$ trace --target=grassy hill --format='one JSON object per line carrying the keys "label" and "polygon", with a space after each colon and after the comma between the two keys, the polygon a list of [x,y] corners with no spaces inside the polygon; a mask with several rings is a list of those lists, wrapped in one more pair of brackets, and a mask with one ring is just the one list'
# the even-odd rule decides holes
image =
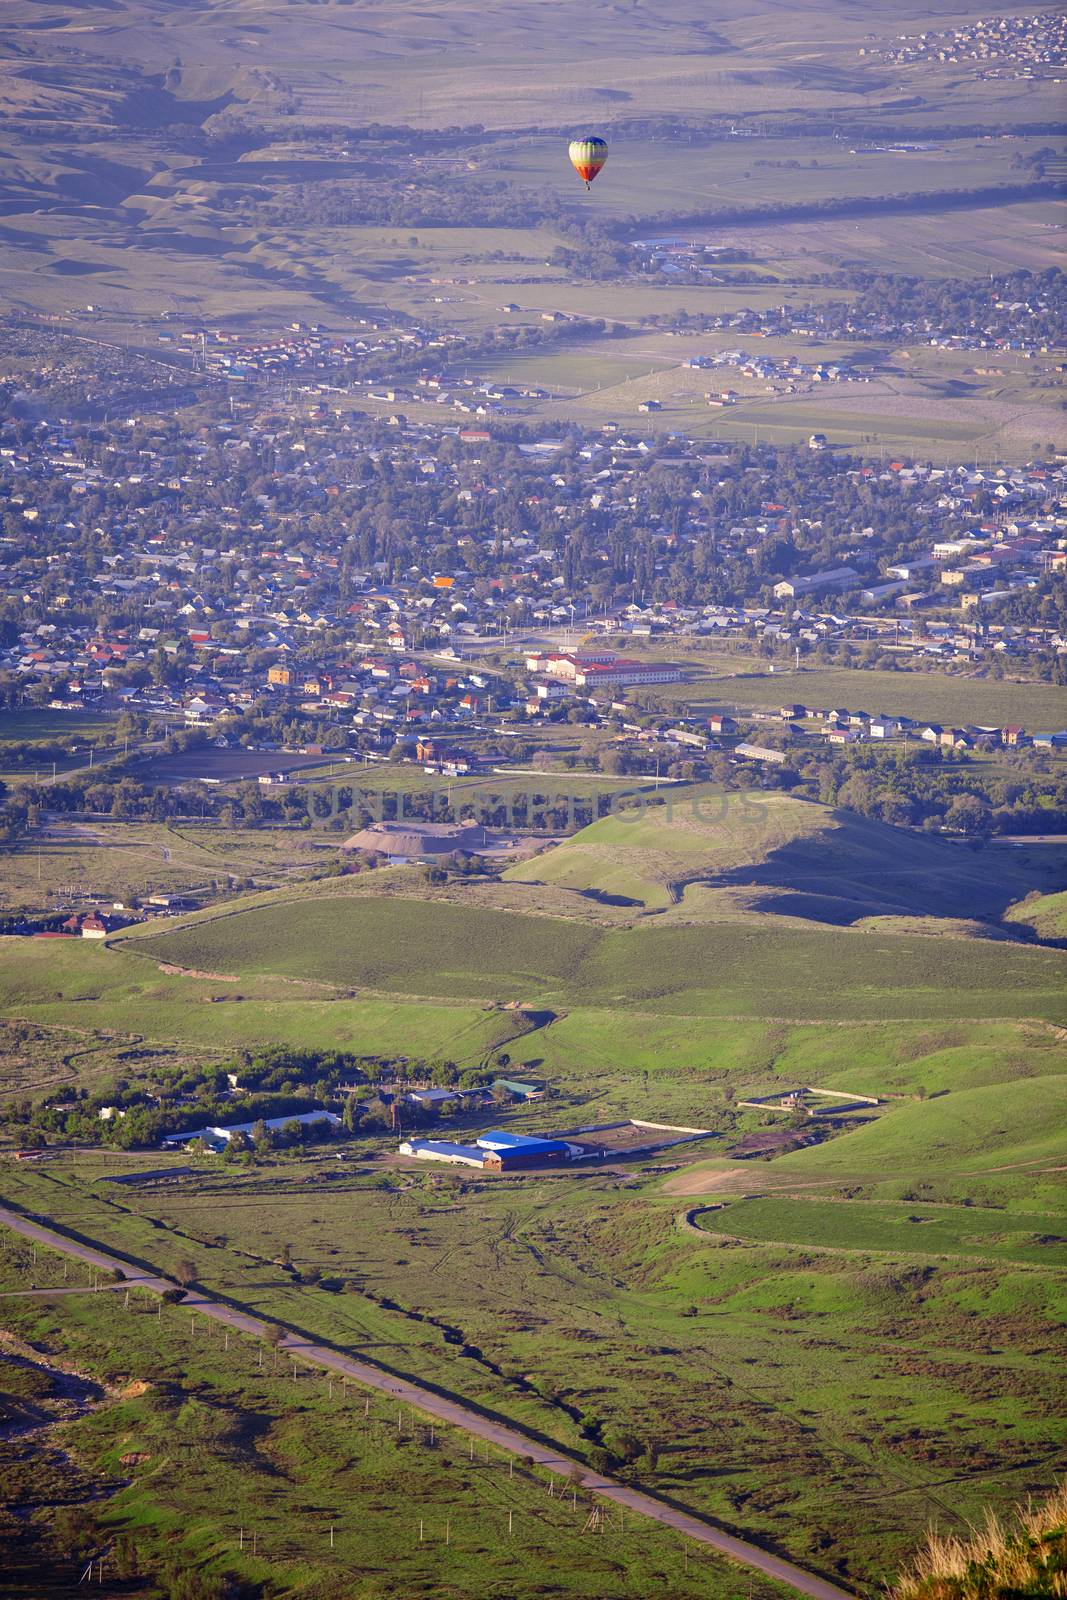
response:
{"label": "grassy hill", "polygon": [[[665,804],[606,817],[549,850],[506,871],[505,882],[547,884],[594,902],[632,907],[636,913],[677,908],[667,920],[716,919],[742,911],[772,912],[835,925],[853,924],[869,918],[958,919],[957,932],[968,932],[967,920],[998,922],[1007,907],[1034,887],[1034,869],[1004,852],[976,854],[950,841],[924,836],[780,794],[758,792],[736,794],[708,789],[676,802],[668,792]],[[885,924],[875,924],[875,931],[894,931]]]}
{"label": "grassy hill", "polygon": [[1006,915],[1009,923],[1032,928],[1041,940],[1060,941],[1067,939],[1067,890],[1035,897],[1011,908]]}
{"label": "grassy hill", "polygon": [[550,1006],[619,1005],[688,1015],[805,1018],[1039,1017],[1067,1021],[1066,960],[1060,953],[1001,944],[760,925],[649,926],[604,930],[559,918],[523,915],[433,901],[322,896],[313,900],[275,901],[116,943],[120,952],[227,978],[271,974],[354,989],[451,999],[523,999]]}
{"label": "grassy hill", "polygon": [[1067,1270],[1067,1216],[1062,1211],[1022,1213],[1006,1217],[1000,1211],[919,1204],[846,1202],[790,1194],[787,1198],[743,1199],[705,1216],[707,1230],[750,1241],[852,1251],[869,1251],[900,1256],[1002,1260],[1060,1270]]}
{"label": "grassy hill", "polygon": [[903,1104],[888,1115],[849,1134],[847,1138],[788,1155],[775,1163],[776,1170],[813,1178],[818,1176],[980,1173],[994,1166],[1024,1165],[1052,1161],[1062,1155],[1064,1122],[1067,1117],[1067,1074],[958,1090],[926,1101]]}
{"label": "grassy hill", "polygon": [[[114,57],[138,69],[141,83],[133,113],[163,119],[171,95],[178,104],[224,98],[279,124],[289,111],[305,123],[336,123],[357,107],[363,121],[455,122],[455,106],[465,106],[468,120],[495,129],[592,118],[607,125],[631,115],[677,114],[679,106],[710,102],[720,114],[837,106],[891,112],[899,97],[898,75],[858,47],[875,31],[888,39],[928,15],[907,0],[890,0],[859,13],[844,1],[793,6],[786,18],[771,8],[719,3],[711,20],[699,0],[678,0],[669,7],[585,6],[578,0],[555,0],[546,19],[529,0],[498,4],[490,34],[472,0],[439,0],[430,13],[415,0],[367,0],[357,7],[339,3],[294,6],[281,0],[214,0],[192,7],[140,0],[8,0],[6,25],[53,68],[34,86],[32,105],[55,115],[67,114],[83,93],[100,121],[115,113],[107,89],[125,111],[121,94],[103,76],[91,98],[78,80],[89,67]],[[972,76],[934,65],[913,76],[908,108],[914,117],[927,109],[919,89],[962,112],[980,103]],[[980,91],[999,105],[1015,104],[1020,88],[1010,82],[981,84]],[[1048,90],[1039,82],[1028,86],[1038,118]],[[81,74],[66,66],[73,45],[79,49]],[[956,6],[941,18],[946,27],[954,11],[960,21],[974,11]],[[167,72],[166,88],[152,81]]]}
{"label": "grassy hill", "polygon": [[544,883],[610,902],[631,903],[644,909],[661,908],[679,902],[688,884],[770,855],[774,851],[825,826],[821,810],[778,794],[727,794],[722,791],[698,792],[676,805],[669,794],[664,806],[644,807],[603,818],[559,845],[506,871],[506,881]]}

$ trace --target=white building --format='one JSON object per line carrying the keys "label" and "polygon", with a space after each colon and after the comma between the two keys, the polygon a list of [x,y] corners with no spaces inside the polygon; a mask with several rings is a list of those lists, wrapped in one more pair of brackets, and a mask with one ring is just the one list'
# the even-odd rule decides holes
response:
{"label": "white building", "polygon": [[[196,1141],[201,1141],[212,1150],[220,1150],[230,1143],[235,1135],[240,1134],[252,1137],[257,1121],[249,1121],[226,1127],[210,1126],[179,1134],[168,1135],[162,1141],[162,1148],[179,1148]],[[341,1117],[331,1112],[320,1110],[299,1114],[294,1114],[261,1120],[268,1131],[277,1131],[294,1122],[304,1126],[327,1122],[332,1127],[339,1127],[342,1122]]]}

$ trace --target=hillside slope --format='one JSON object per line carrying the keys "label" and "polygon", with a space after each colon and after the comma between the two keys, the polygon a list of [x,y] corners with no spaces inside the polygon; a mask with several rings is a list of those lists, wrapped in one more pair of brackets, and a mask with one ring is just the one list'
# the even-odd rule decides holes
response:
{"label": "hillside slope", "polygon": [[[770,912],[844,927],[871,918],[935,918],[998,924],[1009,907],[1035,887],[1032,871],[1006,852],[975,852],[956,842],[926,836],[778,793],[703,791],[691,797],[604,818],[544,853],[506,871],[505,881],[549,885],[599,903],[630,906],[636,914],[659,911],[673,920],[715,920],[742,912]],[[954,932],[976,931],[959,925]]]}
{"label": "hillside slope", "polygon": [[[1062,1074],[957,1090],[925,1101],[894,1106],[887,1115],[850,1133],[848,1137],[778,1158],[774,1171],[808,1177],[838,1175],[895,1176],[903,1172],[982,1173],[996,1166],[1041,1164],[1062,1156],[1064,1122],[1067,1117],[1067,1075]],[[1064,1063],[1049,1061],[1050,1069]]]}
{"label": "hillside slope", "polygon": [[570,920],[423,900],[333,897],[325,892],[316,900],[275,901],[111,943],[111,951],[201,972],[244,976],[267,974],[377,992],[454,999],[517,999],[554,1009],[576,1005],[642,1006],[647,1010],[703,1016],[860,1019],[1032,1017],[1067,1022],[1064,953],[983,941],[866,934],[754,919],[744,927],[728,922],[670,926],[663,922],[604,930]]}

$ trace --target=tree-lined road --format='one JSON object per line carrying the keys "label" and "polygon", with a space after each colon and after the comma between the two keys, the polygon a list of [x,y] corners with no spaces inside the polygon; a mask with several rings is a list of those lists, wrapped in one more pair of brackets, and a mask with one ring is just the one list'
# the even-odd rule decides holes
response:
{"label": "tree-lined road", "polygon": [[[572,1458],[548,1448],[513,1426],[497,1422],[456,1400],[297,1335],[284,1333],[276,1347],[307,1363],[342,1376],[452,1426],[560,1476],[632,1513],[654,1520],[695,1543],[704,1545],[813,1600],[851,1600],[847,1591],[708,1522],[669,1505],[639,1490],[580,1466]],[[72,1240],[0,1205],[0,1223],[16,1233],[102,1271],[122,1273],[125,1284],[161,1293],[175,1287],[170,1279],[144,1271],[101,1249]],[[186,1290],[182,1306],[221,1324],[262,1340],[281,1326],[216,1301],[197,1289]]]}

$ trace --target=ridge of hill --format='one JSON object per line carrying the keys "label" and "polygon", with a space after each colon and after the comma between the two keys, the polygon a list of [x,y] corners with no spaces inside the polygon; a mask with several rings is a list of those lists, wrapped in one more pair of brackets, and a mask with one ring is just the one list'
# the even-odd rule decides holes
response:
{"label": "ridge of hill", "polygon": [[[959,842],[924,835],[780,793],[715,791],[708,788],[676,803],[669,794],[663,806],[644,806],[604,818],[548,850],[505,871],[505,882],[547,885],[594,903],[629,908],[635,916],[656,912],[673,921],[716,920],[741,913],[772,913],[835,926],[851,926],[872,919],[905,919],[899,931],[910,931],[918,918],[923,931],[938,931],[939,919],[958,935],[1024,936],[1028,920],[1018,917],[1006,928],[1002,920],[1013,905],[1036,888],[1032,870],[1009,855],[976,851]],[[879,920],[876,931],[893,932],[892,924]]]}

